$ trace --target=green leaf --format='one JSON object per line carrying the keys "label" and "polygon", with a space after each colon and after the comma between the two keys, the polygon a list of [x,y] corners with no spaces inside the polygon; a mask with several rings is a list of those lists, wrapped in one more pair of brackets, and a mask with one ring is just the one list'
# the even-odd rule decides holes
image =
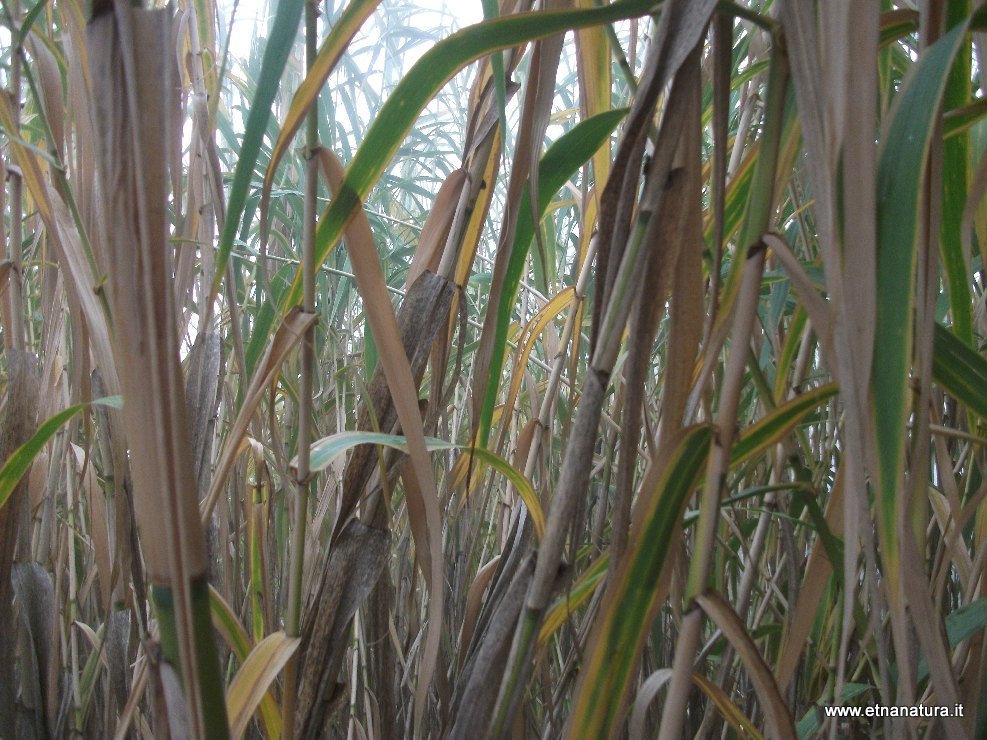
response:
{"label": "green leaf", "polygon": [[697,426],[684,432],[657,482],[658,495],[650,496],[647,510],[635,514],[641,522],[627,548],[627,556],[614,581],[607,590],[599,620],[600,628],[587,654],[570,722],[574,738],[608,737],[615,722],[634,672],[643,642],[650,625],[658,581],[676,528],[680,527],[682,511],[688,497],[696,485],[709,453],[713,430],[707,426]]}
{"label": "green leaf", "polygon": [[[961,642],[971,637],[987,625],[987,598],[981,598],[951,612],[944,620],[946,635],[950,647],[954,648]],[[927,661],[923,657],[919,663],[916,682],[920,682],[929,676]]]}
{"label": "green leaf", "polygon": [[210,298],[206,305],[211,305],[225,274],[225,270],[246,202],[250,184],[285,66],[297,34],[304,4],[301,0],[279,0],[276,16],[265,48],[261,70],[255,94],[251,103],[227,204],[227,213],[216,259],[216,270]]}
{"label": "green leaf", "polygon": [[[972,321],[970,279],[967,261],[964,257],[961,234],[964,208],[966,204],[970,177],[970,156],[969,137],[965,132],[945,139],[942,144],[942,185],[940,239],[940,252],[954,330],[963,340],[969,342],[972,338]],[[947,110],[957,108],[969,102],[972,70],[972,42],[965,34],[960,49],[952,66],[944,93],[944,106]],[[970,0],[955,0],[947,4],[947,28],[963,20],[970,13]]]}
{"label": "green leaf", "polygon": [[75,415],[90,405],[103,405],[118,409],[122,408],[122,400],[118,395],[95,400],[91,404],[87,403],[76,404],[56,414],[44,422],[30,439],[13,453],[0,470],[0,509],[4,506],[18,484],[29,469],[35,457],[60,428]]}
{"label": "green leaf", "polygon": [[877,479],[879,526],[891,591],[895,592],[898,577],[897,532],[899,497],[899,478],[903,470],[907,432],[906,425],[910,407],[909,379],[912,351],[914,289],[924,176],[930,144],[949,71],[966,29],[965,24],[960,24],[925,51],[913,67],[895,100],[879,151],[877,179],[878,231],[877,260],[877,321],[872,374],[872,413],[878,457]]}
{"label": "green leaf", "polygon": [[[740,229],[750,192],[751,185],[753,178],[754,167],[760,147],[760,140],[753,143],[749,152],[742,161],[737,171],[731,178],[727,187],[724,208],[724,240],[728,241],[734,237]],[[704,237],[707,245],[711,244],[713,237],[713,220],[709,218],[704,229]]]}
{"label": "green leaf", "polygon": [[34,24],[41,12],[47,5],[47,0],[38,0],[31,8],[25,16],[21,24],[18,34],[17,43],[14,48],[21,47],[26,39]]}
{"label": "green leaf", "polygon": [[[616,109],[598,114],[579,123],[555,142],[544,155],[539,164],[538,216],[540,221],[553,197],[585,162],[600,148],[627,113],[627,109]],[[516,297],[537,224],[533,220],[530,208],[520,208],[515,237],[506,272],[502,296],[498,309],[489,376],[479,423],[478,446],[485,446],[488,438],[507,346],[507,333],[516,302]],[[530,203],[529,184],[525,184],[519,203]]]}
{"label": "green leaf", "polygon": [[269,198],[276,171],[311,106],[315,103],[329,76],[336,67],[358,30],[379,4],[380,0],[353,0],[333,23],[331,29],[323,42],[302,83],[295,92],[288,110],[284,117],[282,128],[272,149],[270,160],[264,177],[261,202],[261,234],[264,241],[269,237],[267,217]]}
{"label": "green leaf", "polygon": [[838,384],[831,383],[801,394],[775,409],[756,423],[745,430],[732,448],[730,463],[731,467],[741,464],[772,446],[792,430],[803,418],[838,392]]}
{"label": "green leaf", "polygon": [[258,363],[265,349],[274,323],[275,314],[274,305],[265,301],[254,315],[253,328],[245,353],[246,377],[252,379]]}
{"label": "green leaf", "polygon": [[[502,136],[506,137],[508,130],[506,111],[506,78],[503,53],[498,51],[491,55],[491,66],[497,99],[499,120],[501,128]],[[483,11],[485,20],[490,20],[499,17],[499,9],[497,0],[482,0]]]}
{"label": "green leaf", "polygon": [[950,613],[945,619],[945,629],[950,647],[955,647],[961,642],[971,637],[977,632],[987,626],[987,598],[980,598]]}
{"label": "green leaf", "polygon": [[[749,183],[744,187],[737,181],[737,188],[728,188],[724,212],[725,224],[724,239],[729,239],[732,232],[732,218],[737,217],[737,254],[747,254],[747,250],[759,241],[769,227],[775,209],[775,183],[781,162],[785,162],[791,151],[788,144],[796,134],[796,109],[788,78],[787,64],[779,57],[771,57],[765,102],[764,130],[758,141],[756,156],[751,153],[752,163]],[[731,313],[739,290],[745,259],[733,259],[722,285],[718,323],[726,320]],[[744,193],[746,197],[743,203],[732,204],[730,200]],[[734,209],[742,207],[742,212]]]}
{"label": "green leaf", "polygon": [[908,35],[918,32],[919,28],[919,14],[915,11],[908,9],[899,9],[895,11],[887,11],[882,14],[880,32],[879,45],[883,47]]}
{"label": "green leaf", "polygon": [[941,387],[979,417],[987,422],[987,360],[949,330],[937,324],[935,328],[933,359],[933,378]]}
{"label": "green leaf", "polygon": [[[428,451],[458,450],[475,455],[478,460],[489,465],[505,476],[515,488],[527,508],[539,540],[544,533],[545,517],[537,495],[530,481],[507,461],[489,450],[456,444],[433,438],[425,437],[425,446]],[[353,447],[360,444],[374,444],[392,448],[408,454],[407,440],[404,436],[372,432],[352,431],[343,431],[321,439],[312,445],[310,455],[310,469],[314,472],[321,471],[330,465],[332,461]],[[290,464],[293,470],[297,462],[294,458]]]}
{"label": "green leaf", "polygon": [[365,322],[364,327],[364,361],[366,377],[373,377],[374,372],[378,364],[379,356],[378,348],[373,333],[372,327],[369,322]]}
{"label": "green leaf", "polygon": [[964,133],[968,131],[987,116],[987,99],[977,99],[973,102],[954,108],[945,113],[943,119],[943,135],[946,140]]}

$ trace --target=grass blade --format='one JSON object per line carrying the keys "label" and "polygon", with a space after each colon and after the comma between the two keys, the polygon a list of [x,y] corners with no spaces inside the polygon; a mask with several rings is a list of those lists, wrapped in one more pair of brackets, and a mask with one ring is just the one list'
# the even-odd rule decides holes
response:
{"label": "grass blade", "polygon": [[680,435],[655,487],[658,494],[649,498],[650,504],[646,511],[634,512],[639,524],[632,532],[624,562],[614,582],[609,586],[602,614],[597,621],[580,677],[569,725],[572,738],[598,738],[610,735],[630,686],[642,642],[650,625],[656,585],[666,559],[674,530],[679,524],[684,506],[698,480],[708,456],[713,435],[709,426],[692,427]]}

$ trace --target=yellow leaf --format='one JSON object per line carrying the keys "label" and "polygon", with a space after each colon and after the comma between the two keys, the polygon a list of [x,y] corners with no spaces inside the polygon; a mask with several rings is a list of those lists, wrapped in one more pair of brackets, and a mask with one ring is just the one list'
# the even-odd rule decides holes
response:
{"label": "yellow leaf", "polygon": [[300,643],[300,638],[288,638],[282,630],[268,636],[254,647],[232,681],[227,692],[227,709],[232,737],[237,738],[242,737],[254,713],[270,686]]}

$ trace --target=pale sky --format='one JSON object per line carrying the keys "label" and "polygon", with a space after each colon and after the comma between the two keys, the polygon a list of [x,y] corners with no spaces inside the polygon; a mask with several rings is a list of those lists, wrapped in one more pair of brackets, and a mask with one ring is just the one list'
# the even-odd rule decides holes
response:
{"label": "pale sky", "polygon": [[[454,18],[458,28],[478,22],[483,19],[482,0],[384,0],[375,12],[386,12],[387,6],[395,2],[420,7],[423,11],[421,18],[422,24],[434,24],[440,22],[440,14],[443,10]],[[267,3],[260,0],[240,0],[237,10],[231,44],[231,52],[234,56],[243,57],[248,53],[254,27],[258,19],[258,8],[266,7]],[[234,4],[233,0],[219,0],[225,19],[229,18],[230,11]],[[373,23],[372,17],[367,23]],[[272,7],[276,0],[271,0]]]}
{"label": "pale sky", "polygon": [[478,22],[483,19],[482,4],[481,0],[418,0],[422,7],[426,7],[439,9],[445,6],[450,13],[457,17],[460,27]]}

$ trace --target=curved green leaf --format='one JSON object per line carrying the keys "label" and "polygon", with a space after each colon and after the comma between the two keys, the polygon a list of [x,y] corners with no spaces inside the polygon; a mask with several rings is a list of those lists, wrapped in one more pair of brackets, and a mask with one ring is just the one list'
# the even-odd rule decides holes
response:
{"label": "curved green leaf", "polygon": [[346,8],[324,40],[312,65],[307,72],[305,78],[295,93],[273,149],[263,183],[260,207],[261,238],[266,242],[268,234],[268,205],[274,178],[278,167],[290,144],[301,125],[307,112],[318,96],[328,78],[359,29],[379,4],[381,0],[353,0]]}
{"label": "curved green leaf", "polygon": [[103,405],[122,409],[122,399],[117,395],[96,400],[91,403],[82,403],[71,406],[51,417],[42,424],[31,438],[13,453],[0,470],[0,509],[4,506],[18,484],[29,469],[35,457],[60,428],[75,415],[90,405]]}
{"label": "curved green leaf", "polygon": [[756,423],[745,430],[732,448],[730,463],[732,467],[748,460],[773,445],[793,429],[804,417],[838,392],[838,384],[831,383],[799,395],[773,410]]}
{"label": "curved green leaf", "polygon": [[[447,450],[461,450],[474,455],[482,462],[489,465],[505,476],[515,488],[528,510],[538,539],[544,534],[545,517],[537,495],[530,481],[507,461],[489,450],[460,445],[433,438],[425,437],[426,449],[430,451]],[[321,439],[312,445],[310,455],[310,470],[316,472],[325,469],[333,460],[353,447],[360,444],[374,444],[392,448],[408,454],[407,439],[402,435],[398,435],[357,431],[343,431]],[[294,458],[290,463],[293,471],[297,462]]]}
{"label": "curved green leaf", "polygon": [[[583,10],[569,9],[531,12],[499,17],[465,28],[442,41],[426,52],[394,90],[369,128],[346,173],[346,179],[333,201],[319,220],[316,238],[316,264],[321,265],[339,241],[348,223],[394,156],[420,113],[436,93],[464,66],[490,53],[529,41],[574,29],[641,16],[652,11],[659,4],[653,0],[623,0],[609,5]],[[299,301],[301,290],[301,274],[299,270],[291,289],[282,304],[282,312]]]}

